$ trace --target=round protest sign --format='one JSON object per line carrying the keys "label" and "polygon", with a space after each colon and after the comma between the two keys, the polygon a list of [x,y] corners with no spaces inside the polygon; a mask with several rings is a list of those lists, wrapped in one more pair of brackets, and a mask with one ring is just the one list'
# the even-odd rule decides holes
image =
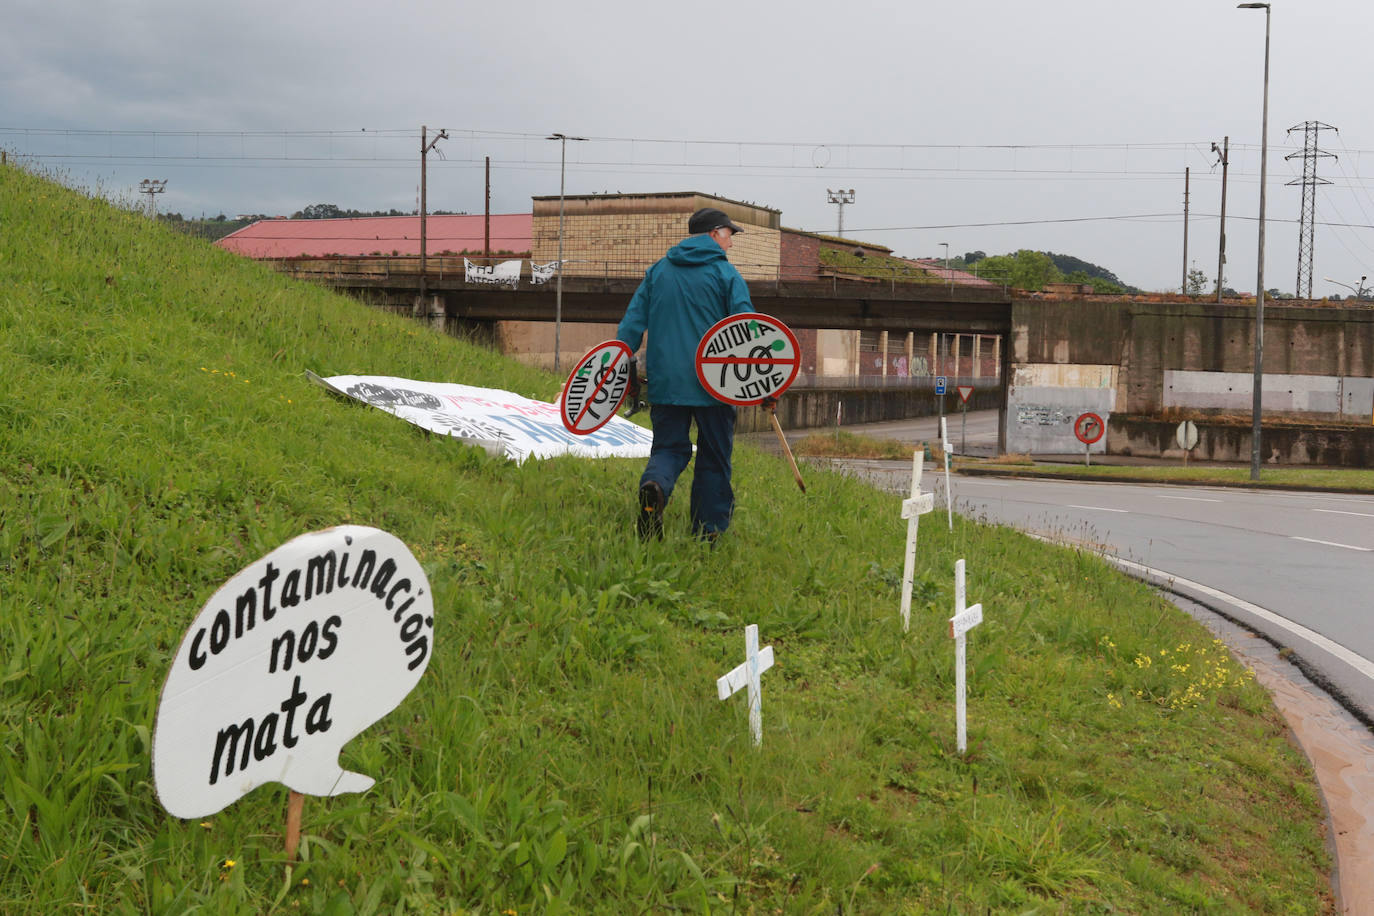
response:
{"label": "round protest sign", "polygon": [[363,791],[374,785],[372,777],[342,770],[337,760],[343,745],[396,707],[417,683],[431,657],[434,626],[432,594],[423,569],[402,541],[373,527],[341,526],[297,537],[238,573],[214,593],[185,634],[163,687],[153,735],[153,775],[156,792],[165,809],[175,817],[194,818],[212,815],[263,783],[280,782],[297,793],[324,796]]}
{"label": "round protest sign", "polygon": [[800,369],[800,348],[795,336],[782,322],[762,313],[744,313],[729,316],[713,325],[702,338],[696,352],[697,379],[715,399],[739,406],[757,404],[769,397],[777,397],[793,382]]}
{"label": "round protest sign", "polygon": [[1098,414],[1089,412],[1078,416],[1074,426],[1074,431],[1077,438],[1086,445],[1091,445],[1101,439],[1105,432],[1105,425],[1102,419]]}
{"label": "round protest sign", "polygon": [[576,364],[564,387],[559,401],[560,413],[564,426],[571,432],[578,435],[587,435],[601,428],[615,416],[628,388],[632,350],[620,340],[610,340],[596,345]]}

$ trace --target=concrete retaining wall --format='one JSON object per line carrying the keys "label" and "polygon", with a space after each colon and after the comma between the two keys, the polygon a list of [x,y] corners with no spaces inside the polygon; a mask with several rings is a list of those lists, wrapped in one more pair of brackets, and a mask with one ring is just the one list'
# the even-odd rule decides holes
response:
{"label": "concrete retaining wall", "polygon": [[[834,427],[838,405],[843,404],[842,426],[899,420],[939,414],[938,398],[930,388],[852,389],[793,389],[784,394],[777,408],[779,423],[786,430]],[[771,420],[766,412],[754,406],[739,409],[737,432],[754,432],[772,429]],[[1001,405],[1001,392],[999,387],[976,388],[970,399],[968,410],[998,409]],[[946,416],[957,417],[961,407],[958,396],[952,392],[944,397]]]}
{"label": "concrete retaining wall", "polygon": [[[1351,419],[1370,420],[1374,415],[1374,379],[1318,375],[1265,375],[1262,387],[1263,408],[1268,411],[1330,415]],[[1164,372],[1164,407],[1204,410],[1251,411],[1253,396],[1253,373],[1170,370]]]}
{"label": "concrete retaining wall", "polygon": [[[1280,425],[1266,423],[1262,433],[1262,457],[1267,464],[1288,465],[1317,465],[1374,468],[1374,426],[1336,426]],[[1183,453],[1175,439],[1178,422],[1118,414],[1109,421],[1107,439],[1109,453],[1114,455],[1182,459]],[[1204,420],[1195,420],[1199,436],[1198,446],[1189,453],[1190,460],[1227,462],[1249,464],[1251,457],[1251,427],[1247,425],[1209,423]]]}
{"label": "concrete retaining wall", "polygon": [[[1007,450],[1012,453],[1047,454],[1077,453],[1085,450],[1075,433],[1075,423],[1080,415],[1091,412],[1108,421],[1115,406],[1118,370],[1114,365],[1072,365],[1034,364],[1014,367],[1008,394],[1007,427]],[[1105,436],[1088,448],[1091,453],[1105,453],[1107,445]]]}

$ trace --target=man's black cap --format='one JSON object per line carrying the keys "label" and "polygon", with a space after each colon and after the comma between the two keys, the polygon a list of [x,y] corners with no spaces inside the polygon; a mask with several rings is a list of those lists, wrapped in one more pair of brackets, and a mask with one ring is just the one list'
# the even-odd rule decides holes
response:
{"label": "man's black cap", "polygon": [[721,210],[713,208],[701,208],[690,217],[688,224],[689,234],[696,235],[710,232],[720,228],[729,228],[736,233],[743,232],[742,228],[732,222],[728,216]]}

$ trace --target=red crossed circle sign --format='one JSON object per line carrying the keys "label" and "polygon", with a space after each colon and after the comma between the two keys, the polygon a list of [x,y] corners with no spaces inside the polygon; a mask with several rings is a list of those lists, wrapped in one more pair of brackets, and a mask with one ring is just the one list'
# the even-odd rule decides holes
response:
{"label": "red crossed circle sign", "polygon": [[1101,417],[1095,413],[1089,412],[1079,416],[1074,425],[1074,431],[1077,438],[1086,445],[1094,444],[1102,438],[1105,432],[1105,425]]}
{"label": "red crossed circle sign", "polygon": [[768,397],[777,397],[795,380],[800,368],[800,347],[792,331],[781,322],[765,314],[751,312],[728,316],[715,324],[703,335],[696,352],[697,379],[714,398],[738,406],[758,404]]}
{"label": "red crossed circle sign", "polygon": [[632,350],[620,340],[610,340],[596,345],[576,364],[563,388],[559,403],[562,422],[569,431],[577,435],[587,435],[599,429],[612,419],[624,398],[628,387]]}

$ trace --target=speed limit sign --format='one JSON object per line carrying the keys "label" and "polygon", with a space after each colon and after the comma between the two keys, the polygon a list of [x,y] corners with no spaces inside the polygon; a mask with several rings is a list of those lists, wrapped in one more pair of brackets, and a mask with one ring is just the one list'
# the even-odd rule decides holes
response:
{"label": "speed limit sign", "polygon": [[713,325],[701,339],[696,352],[696,373],[701,385],[716,399],[737,406],[759,404],[766,398],[779,396],[795,379],[800,369],[800,348],[796,338],[787,326],[770,316],[759,313],[743,313],[729,316]]}

